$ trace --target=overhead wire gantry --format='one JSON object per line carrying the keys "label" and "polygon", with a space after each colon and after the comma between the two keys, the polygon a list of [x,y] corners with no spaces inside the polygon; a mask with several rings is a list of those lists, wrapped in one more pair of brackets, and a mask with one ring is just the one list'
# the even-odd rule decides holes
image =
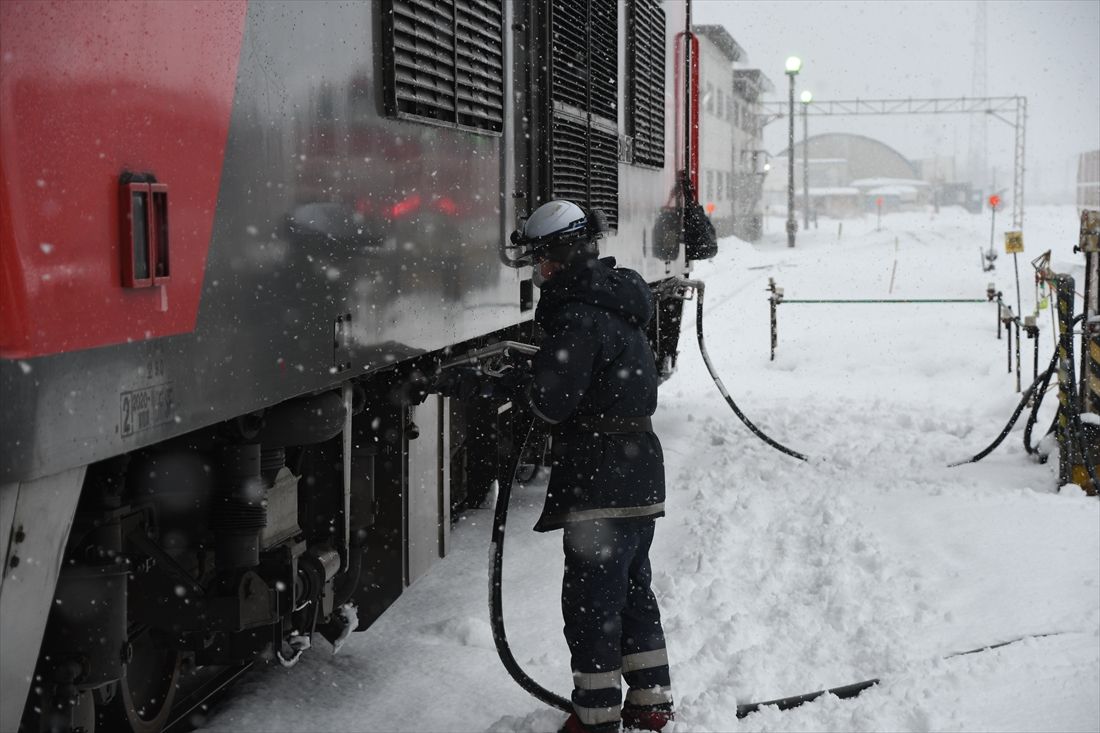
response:
{"label": "overhead wire gantry", "polygon": [[[824,116],[859,115],[963,114],[987,114],[1013,127],[1015,135],[1013,172],[1012,223],[1015,229],[1022,230],[1024,214],[1024,187],[1027,98],[1022,96],[1005,97],[873,99],[835,100],[813,100],[805,105],[805,114]],[[787,116],[789,105],[785,102],[766,102],[761,104],[760,127]]]}

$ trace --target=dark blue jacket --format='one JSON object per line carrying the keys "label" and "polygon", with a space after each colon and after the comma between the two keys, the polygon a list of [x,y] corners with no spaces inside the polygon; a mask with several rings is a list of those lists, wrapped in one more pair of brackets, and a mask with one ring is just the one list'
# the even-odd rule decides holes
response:
{"label": "dark blue jacket", "polygon": [[651,432],[608,433],[576,430],[576,420],[587,418],[651,416],[656,410],[658,379],[655,362],[645,331],[654,309],[654,298],[648,284],[633,270],[615,267],[615,259],[575,259],[544,285],[534,319],[546,334],[533,363],[533,379],[527,396],[535,415],[554,425],[553,462],[544,510],[535,528],[538,532],[559,528],[568,522],[602,518],[650,518],[663,515],[665,494],[663,456],[658,436]]}

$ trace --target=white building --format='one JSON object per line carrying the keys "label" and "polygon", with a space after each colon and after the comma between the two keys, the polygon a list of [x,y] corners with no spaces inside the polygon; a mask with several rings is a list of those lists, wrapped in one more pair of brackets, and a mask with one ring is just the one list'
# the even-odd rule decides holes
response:
{"label": "white building", "polygon": [[718,25],[700,25],[693,28],[699,39],[700,63],[699,200],[715,226],[720,237],[732,234],[733,223],[734,117],[734,63],[744,56],[744,51],[723,27]]}
{"label": "white building", "polygon": [[761,95],[773,90],[772,84],[759,69],[735,69],[735,63],[746,60],[745,52],[722,25],[700,25],[693,28],[700,42],[700,142],[699,199],[712,220],[720,236],[732,234],[751,240],[759,236],[762,222],[761,187],[766,155],[763,151],[759,109]]}

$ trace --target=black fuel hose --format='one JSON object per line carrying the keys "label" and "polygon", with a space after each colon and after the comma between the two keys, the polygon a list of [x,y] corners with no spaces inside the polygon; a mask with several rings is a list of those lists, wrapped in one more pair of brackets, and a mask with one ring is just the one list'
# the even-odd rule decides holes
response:
{"label": "black fuel hose", "polygon": [[705,364],[713,380],[729,406],[737,416],[753,434],[772,447],[785,454],[803,461],[808,460],[807,456],[784,446],[771,438],[753,424],[745,414],[741,411],[732,398],[717,374],[708,354],[705,344],[703,325],[703,303],[705,282],[696,280],[678,280],[681,284],[694,288],[697,292],[697,319],[696,328],[699,347]]}
{"label": "black fuel hose", "polygon": [[[1032,394],[1037,395],[1024,435],[1024,446],[1029,454],[1034,452],[1030,444],[1030,435],[1043,394],[1050,379],[1055,372],[1058,360],[1058,353],[1056,350],[1048,367],[1030,386],[1013,412],[1008,422],[994,441],[982,451],[968,459],[947,465],[955,467],[980,461],[996,449],[1006,437],[1018,419]],[[1091,444],[1085,439],[1079,412],[1071,409],[1070,413],[1069,439],[1074,442],[1083,459],[1086,471],[1094,486],[1100,486],[1095,468],[1096,462]],[[1053,432],[1062,410],[1061,405],[1047,434]],[[1071,326],[1083,320],[1085,314],[1078,314],[1071,322]],[[1072,370],[1072,360],[1070,360],[1070,382],[1074,381]]]}
{"label": "black fuel hose", "polygon": [[[1046,371],[1046,377],[1035,392],[1033,404],[1026,422],[1023,437],[1023,444],[1026,452],[1030,455],[1038,453],[1038,444],[1033,446],[1031,441],[1033,432],[1038,416],[1038,412],[1045,396],[1050,377],[1054,374],[1053,370]],[[1040,440],[1055,431],[1061,412],[1060,404],[1048,429]],[[1045,462],[1047,454],[1040,454],[1040,461]]]}
{"label": "black fuel hose", "polygon": [[509,460],[507,473],[498,476],[498,489],[494,512],[490,551],[490,621],[495,646],[502,663],[510,675],[521,688],[543,703],[567,713],[573,709],[570,701],[544,688],[527,675],[515,659],[507,639],[502,608],[502,577],[504,541],[509,502],[515,474],[520,458],[524,453],[533,425],[533,416],[525,409],[520,412],[528,423],[524,432],[526,436],[514,460]]}
{"label": "black fuel hose", "polygon": [[1005,426],[991,444],[981,451],[968,459],[949,464],[948,467],[956,467],[971,463],[976,463],[991,453],[1001,444],[1013,427],[1033,394],[1041,383],[1046,384],[1055,369],[1057,361],[1057,354],[1055,354],[1048,367],[1024,392],[1022,397]]}

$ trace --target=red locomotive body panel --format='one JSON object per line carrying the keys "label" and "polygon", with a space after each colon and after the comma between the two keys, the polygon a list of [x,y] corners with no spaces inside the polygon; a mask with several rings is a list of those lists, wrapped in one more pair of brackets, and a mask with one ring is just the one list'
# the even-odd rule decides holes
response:
{"label": "red locomotive body panel", "polygon": [[[0,59],[0,357],[13,358],[40,356],[188,332],[194,330],[217,201],[243,34],[246,2],[218,3],[146,2],[0,2],[0,25],[4,28]],[[120,176],[125,172],[151,174],[170,190],[171,279],[142,289],[124,288],[120,253]]]}

